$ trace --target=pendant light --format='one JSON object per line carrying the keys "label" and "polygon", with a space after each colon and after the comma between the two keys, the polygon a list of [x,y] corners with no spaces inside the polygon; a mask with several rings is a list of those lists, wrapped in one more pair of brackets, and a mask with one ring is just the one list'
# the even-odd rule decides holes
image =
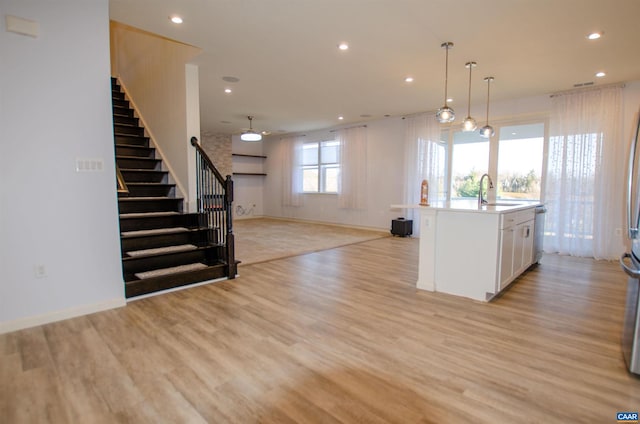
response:
{"label": "pendant light", "polygon": [[489,125],[489,110],[490,88],[490,84],[494,79],[494,77],[485,77],[484,80],[487,84],[487,97],[486,120],[486,125],[480,129],[480,135],[485,138],[491,138],[495,133],[493,127]]}
{"label": "pendant light", "polygon": [[250,126],[249,130],[243,132],[240,137],[242,141],[259,141],[262,139],[262,135],[252,130],[252,122],[253,116],[246,116],[249,120]]}
{"label": "pendant light", "polygon": [[445,73],[445,85],[444,106],[437,111],[436,115],[436,119],[441,123],[447,123],[452,122],[455,118],[455,114],[454,110],[447,105],[447,94],[448,72],[448,53],[449,49],[453,47],[454,44],[451,42],[446,42],[441,45],[441,48],[445,48],[446,52]]}
{"label": "pendant light", "polygon": [[464,118],[462,131],[469,132],[473,131],[477,128],[477,124],[475,119],[471,117],[470,113],[471,93],[471,81],[472,69],[477,66],[476,62],[471,61],[466,63],[465,65],[469,70],[469,78],[468,101],[468,113],[465,119]]}

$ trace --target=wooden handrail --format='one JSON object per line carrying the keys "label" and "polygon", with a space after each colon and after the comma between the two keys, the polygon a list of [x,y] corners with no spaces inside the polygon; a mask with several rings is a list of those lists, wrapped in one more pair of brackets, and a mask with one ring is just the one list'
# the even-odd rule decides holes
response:
{"label": "wooden handrail", "polygon": [[237,263],[235,259],[235,246],[232,222],[233,182],[230,175],[224,179],[199,143],[196,137],[189,139],[196,150],[196,185],[198,213],[200,217],[200,227],[208,229],[208,239],[210,243],[215,244],[221,247],[221,253],[226,263],[228,279],[234,279],[237,272]]}
{"label": "wooden handrail", "polygon": [[210,168],[216,177],[216,178],[221,184],[225,184],[225,179],[220,173],[215,166],[207,154],[202,148],[199,143],[197,138],[195,136],[191,138],[191,143],[196,149],[200,154]]}

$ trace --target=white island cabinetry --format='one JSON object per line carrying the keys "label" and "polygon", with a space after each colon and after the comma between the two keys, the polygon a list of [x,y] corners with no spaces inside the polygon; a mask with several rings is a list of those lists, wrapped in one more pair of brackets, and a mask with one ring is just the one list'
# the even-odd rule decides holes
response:
{"label": "white island cabinetry", "polygon": [[500,283],[498,289],[502,290],[529,267],[533,262],[533,251],[535,210],[532,208],[520,211],[507,213],[503,214],[501,222],[500,269],[499,279]]}
{"label": "white island cabinetry", "polygon": [[[535,204],[514,204],[477,207],[477,203],[452,202],[447,204],[433,207],[411,207],[420,210],[420,234],[419,263],[417,288],[462,296],[481,301],[488,301],[506,287],[533,263],[533,251]],[[408,208],[407,204],[392,206]]]}

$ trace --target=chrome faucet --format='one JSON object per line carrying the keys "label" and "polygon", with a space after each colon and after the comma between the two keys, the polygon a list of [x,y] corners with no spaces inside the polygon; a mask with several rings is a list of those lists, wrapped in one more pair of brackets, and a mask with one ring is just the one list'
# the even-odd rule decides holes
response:
{"label": "chrome faucet", "polygon": [[486,173],[481,176],[481,177],[479,185],[478,204],[478,208],[480,208],[488,203],[486,199],[484,198],[483,193],[483,185],[485,177],[488,178],[487,196],[488,198],[488,189],[494,188],[493,187],[493,183],[491,177]]}

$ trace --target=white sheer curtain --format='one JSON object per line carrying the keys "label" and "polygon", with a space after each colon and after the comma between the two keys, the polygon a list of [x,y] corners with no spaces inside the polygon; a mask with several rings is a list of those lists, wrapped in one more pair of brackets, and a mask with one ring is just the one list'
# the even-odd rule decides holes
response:
{"label": "white sheer curtain", "polygon": [[302,206],[303,201],[303,180],[302,165],[303,143],[302,138],[298,137],[290,137],[281,140],[282,176],[282,205],[295,207]]}
{"label": "white sheer curtain", "polygon": [[[422,180],[426,179],[429,184],[429,203],[433,203],[446,200],[446,154],[447,150],[446,143],[440,142],[440,126],[432,114],[427,113],[405,118],[405,186],[404,199],[407,204],[420,204],[420,189]],[[413,212],[410,208],[407,212],[407,218],[414,219],[414,235],[419,235],[419,229],[417,225],[417,214],[415,217]]]}
{"label": "white sheer curtain", "polygon": [[338,204],[340,208],[353,209],[364,209],[366,205],[367,179],[367,128],[363,126],[351,128],[343,129],[337,131],[337,138],[340,143],[340,151],[339,155],[340,165],[340,177],[338,183]]}
{"label": "white sheer curtain", "polygon": [[625,172],[625,142],[621,135],[621,87],[615,86],[554,96],[549,131],[547,170],[545,181],[545,202],[548,210],[545,222],[544,250],[548,252],[608,259],[617,258],[621,252],[621,241],[615,237],[615,230],[624,226],[624,207],[623,188]]}

